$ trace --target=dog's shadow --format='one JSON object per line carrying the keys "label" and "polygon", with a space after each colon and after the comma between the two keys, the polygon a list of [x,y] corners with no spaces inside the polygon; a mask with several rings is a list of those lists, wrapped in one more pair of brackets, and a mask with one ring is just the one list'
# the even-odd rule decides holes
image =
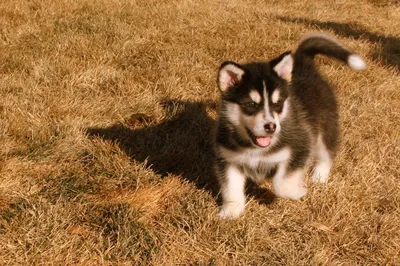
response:
{"label": "dog's shadow", "polygon": [[[168,118],[163,121],[157,121],[153,118],[144,114],[135,114],[121,122],[105,128],[97,127],[86,128],[88,136],[96,136],[108,141],[114,142],[132,159],[145,164],[163,177],[169,174],[177,175],[190,182],[194,183],[198,189],[205,189],[211,192],[214,197],[218,198],[219,190],[218,182],[213,169],[215,155],[213,149],[212,138],[215,122],[208,114],[207,110],[215,111],[217,105],[212,102],[196,102],[167,100],[161,103]],[[262,204],[269,204],[275,199],[274,194],[268,190],[249,184],[247,188],[247,194]]]}

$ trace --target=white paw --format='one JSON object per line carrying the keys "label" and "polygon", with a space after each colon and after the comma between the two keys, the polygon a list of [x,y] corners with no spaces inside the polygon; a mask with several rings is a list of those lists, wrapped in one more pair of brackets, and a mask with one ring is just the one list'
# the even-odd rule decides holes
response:
{"label": "white paw", "polygon": [[297,200],[301,198],[307,194],[308,190],[306,184],[298,184],[294,185],[290,184],[286,184],[284,185],[279,187],[279,189],[275,189],[275,194],[280,197],[282,198],[286,198],[294,200]]}
{"label": "white paw", "polygon": [[229,203],[223,204],[219,213],[218,214],[219,217],[223,219],[237,219],[243,213],[245,208],[245,204],[236,202],[231,202]]}
{"label": "white paw", "polygon": [[280,197],[285,198],[296,200],[297,200],[306,195],[308,190],[307,187],[306,183],[303,181],[301,172],[298,172],[293,175],[289,177],[285,177],[276,179],[273,180],[273,186],[275,194]]}
{"label": "white paw", "polygon": [[326,164],[320,163],[315,166],[311,179],[313,183],[326,183],[326,182],[328,178],[331,167],[331,165],[330,164]]}

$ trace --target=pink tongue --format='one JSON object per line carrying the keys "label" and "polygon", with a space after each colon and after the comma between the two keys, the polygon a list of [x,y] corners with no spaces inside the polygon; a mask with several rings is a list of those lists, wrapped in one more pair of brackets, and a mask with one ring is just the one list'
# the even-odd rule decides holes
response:
{"label": "pink tongue", "polygon": [[271,139],[271,137],[256,137],[257,144],[262,147],[268,147],[266,146],[270,145]]}

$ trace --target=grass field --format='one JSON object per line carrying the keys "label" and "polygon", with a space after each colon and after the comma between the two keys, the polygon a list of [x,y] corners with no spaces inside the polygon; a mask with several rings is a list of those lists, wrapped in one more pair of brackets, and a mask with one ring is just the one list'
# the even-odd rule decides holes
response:
{"label": "grass field", "polygon": [[[249,1],[179,1],[91,0],[31,1],[3,0],[0,7],[0,265],[373,265],[400,265],[400,3],[396,1],[339,0],[335,1]],[[334,85],[341,109],[341,146],[327,185],[309,184],[309,195],[298,201],[274,198],[269,181],[261,188],[248,187],[248,202],[244,216],[234,221],[218,220],[218,188],[212,168],[211,134],[215,119],[219,94],[216,84],[216,73],[223,60],[242,62],[270,59],[295,46],[304,34],[311,31],[323,31],[335,36],[367,61],[368,70],[357,72],[338,62],[320,56],[317,61],[322,73]]]}

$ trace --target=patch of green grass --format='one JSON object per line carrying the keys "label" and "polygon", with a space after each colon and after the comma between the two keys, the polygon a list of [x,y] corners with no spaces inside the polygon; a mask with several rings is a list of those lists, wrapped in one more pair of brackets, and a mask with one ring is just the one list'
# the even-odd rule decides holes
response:
{"label": "patch of green grass", "polygon": [[12,222],[17,216],[22,214],[28,207],[29,203],[24,199],[20,198],[11,203],[8,207],[3,210],[0,210],[0,218],[1,216],[0,223],[0,233],[6,229],[6,224],[8,224]]}
{"label": "patch of green grass", "polygon": [[150,263],[153,256],[157,254],[161,242],[154,229],[149,228],[137,221],[139,213],[128,204],[113,204],[102,204],[88,205],[85,212],[84,216],[80,217],[80,223],[87,225],[93,234],[99,235],[100,247],[105,259],[111,262],[132,262],[138,265],[142,265]]}
{"label": "patch of green grass", "polygon": [[56,176],[50,176],[46,178],[45,183],[39,193],[44,196],[52,202],[54,203],[58,200],[75,201],[81,201],[84,195],[89,194],[94,194],[99,192],[102,186],[101,182],[101,178],[90,177],[86,176],[80,176],[65,172],[60,175]]}

